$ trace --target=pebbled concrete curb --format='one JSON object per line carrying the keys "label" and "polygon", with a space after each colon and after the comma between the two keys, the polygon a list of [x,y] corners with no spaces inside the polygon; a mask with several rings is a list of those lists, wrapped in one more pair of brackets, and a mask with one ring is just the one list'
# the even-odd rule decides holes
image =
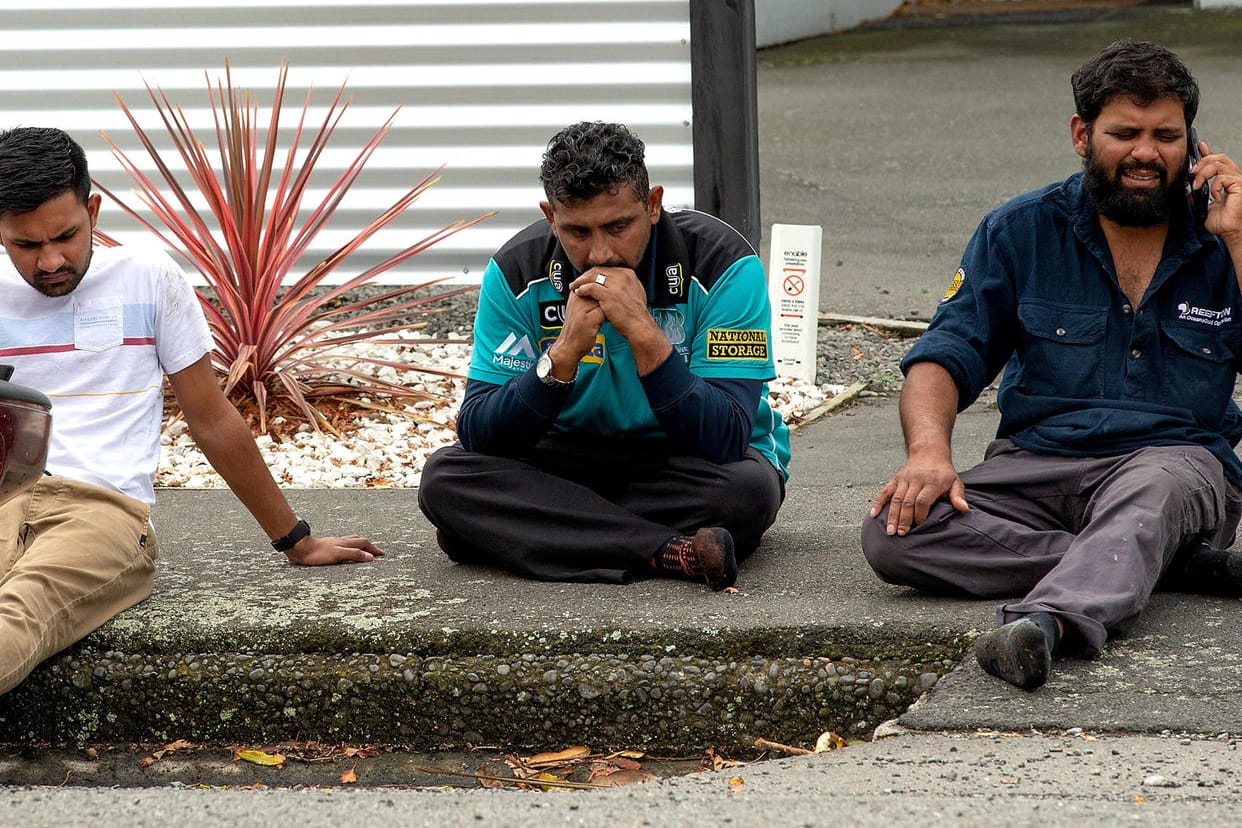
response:
{"label": "pebbled concrete curb", "polygon": [[532,748],[586,742],[608,748],[636,748],[692,755],[711,745],[738,754],[753,752],[755,738],[777,735],[796,744],[810,744],[826,729],[848,738],[866,738],[876,725],[901,713],[956,663],[957,647],[940,659],[771,658],[755,655],[745,659],[594,653],[425,657],[396,654],[242,654],[164,655],[79,649],[54,661],[16,691],[0,720],[0,741],[83,746],[92,742],[166,743],[179,738],[202,744],[261,743],[296,738],[326,742],[398,744],[413,750],[436,750],[482,744]]}

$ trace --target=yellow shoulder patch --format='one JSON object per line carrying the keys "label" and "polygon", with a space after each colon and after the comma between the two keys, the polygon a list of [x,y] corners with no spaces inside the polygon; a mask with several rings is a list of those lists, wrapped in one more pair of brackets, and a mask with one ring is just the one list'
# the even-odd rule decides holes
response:
{"label": "yellow shoulder patch", "polygon": [[943,296],[941,302],[946,301],[953,297],[958,292],[965,280],[965,274],[964,269],[959,268],[954,275],[950,284]]}

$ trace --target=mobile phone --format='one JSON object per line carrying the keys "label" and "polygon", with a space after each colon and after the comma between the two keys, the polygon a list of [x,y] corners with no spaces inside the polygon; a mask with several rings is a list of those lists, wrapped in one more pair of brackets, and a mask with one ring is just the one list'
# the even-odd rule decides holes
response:
{"label": "mobile phone", "polygon": [[1199,138],[1196,130],[1192,127],[1189,131],[1188,139],[1189,143],[1187,158],[1187,178],[1186,189],[1191,201],[1194,213],[1201,221],[1205,218],[1210,194],[1207,180],[1202,186],[1196,188],[1192,187],[1193,177],[1190,172],[1193,167],[1202,157],[1199,147]]}

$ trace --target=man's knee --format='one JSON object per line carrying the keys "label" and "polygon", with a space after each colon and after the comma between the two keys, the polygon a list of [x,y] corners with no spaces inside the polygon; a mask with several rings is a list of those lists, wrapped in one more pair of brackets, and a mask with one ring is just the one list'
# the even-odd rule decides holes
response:
{"label": "man's knee", "polygon": [[443,510],[444,503],[452,501],[454,486],[453,481],[457,476],[462,456],[468,454],[458,446],[454,445],[441,448],[428,457],[424,463],[417,492],[417,501],[421,510],[433,523],[437,523],[437,517]]}
{"label": "man's knee", "polygon": [[875,517],[867,517],[862,525],[861,544],[864,556],[868,564],[880,579],[888,583],[903,585],[908,583],[907,572],[908,567],[902,566],[907,557],[902,551],[901,537],[887,535],[887,508]]}
{"label": "man's knee", "polygon": [[1146,489],[1145,500],[1164,507],[1167,513],[1186,520],[1198,531],[1211,531],[1224,519],[1226,487],[1222,465],[1208,450],[1197,446],[1162,446],[1146,448],[1136,453],[1128,471],[1128,478],[1134,481],[1131,485]]}
{"label": "man's knee", "polygon": [[420,489],[428,487],[433,488],[449,473],[453,463],[453,458],[459,448],[455,446],[446,446],[439,449],[426,458],[421,474],[419,485]]}
{"label": "man's knee", "polygon": [[702,495],[716,516],[715,524],[729,527],[730,531],[745,538],[754,537],[754,543],[774,522],[784,496],[779,474],[765,459],[748,459],[728,465],[728,475],[715,486],[705,487]]}

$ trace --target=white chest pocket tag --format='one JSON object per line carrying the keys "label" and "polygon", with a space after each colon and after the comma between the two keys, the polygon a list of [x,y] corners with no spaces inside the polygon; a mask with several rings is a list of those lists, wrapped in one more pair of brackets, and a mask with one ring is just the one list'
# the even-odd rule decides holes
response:
{"label": "white chest pocket tag", "polygon": [[74,309],[74,344],[76,349],[88,351],[102,351],[122,345],[124,335],[123,314],[123,304],[120,297],[91,300],[75,304]]}

